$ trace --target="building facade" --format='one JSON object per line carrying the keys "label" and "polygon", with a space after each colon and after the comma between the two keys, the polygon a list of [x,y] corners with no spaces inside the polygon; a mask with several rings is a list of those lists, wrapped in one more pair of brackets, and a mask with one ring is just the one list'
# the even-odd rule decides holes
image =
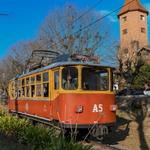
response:
{"label": "building facade", "polygon": [[118,15],[118,16],[120,23],[120,48],[118,52],[118,56],[120,60],[121,59],[123,64],[125,64],[127,60],[130,61],[130,60],[134,61],[136,59],[138,51],[147,45],[148,45],[148,31],[147,22],[147,18],[149,14],[148,10],[145,9],[141,4],[139,0],[126,0],[123,7],[122,8]]}

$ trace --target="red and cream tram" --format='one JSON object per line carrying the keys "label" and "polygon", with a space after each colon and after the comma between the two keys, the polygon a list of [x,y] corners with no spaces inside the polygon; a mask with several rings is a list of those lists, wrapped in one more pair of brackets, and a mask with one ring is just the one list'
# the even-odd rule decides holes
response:
{"label": "red and cream tram", "polygon": [[67,129],[68,128],[86,129],[91,130],[94,135],[100,135],[107,134],[110,128],[115,124],[116,120],[116,113],[115,95],[112,89],[113,84],[112,73],[112,67],[107,67],[101,66],[98,64],[85,63],[77,62],[63,62],[59,63],[54,63],[48,66],[23,74],[16,78],[12,79],[9,83],[9,99],[8,104],[10,113],[16,113],[19,115],[43,122],[50,123],[54,123]]}

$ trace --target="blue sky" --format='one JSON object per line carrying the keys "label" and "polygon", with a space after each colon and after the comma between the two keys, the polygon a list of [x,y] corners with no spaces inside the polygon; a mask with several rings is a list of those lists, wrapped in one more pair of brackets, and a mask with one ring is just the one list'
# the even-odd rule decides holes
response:
{"label": "blue sky", "polygon": [[[64,5],[69,3],[74,4],[77,8],[82,9],[87,9],[95,4],[99,0],[0,0],[0,13],[6,13],[10,14],[7,16],[0,16],[0,59],[5,57],[9,52],[9,48],[16,43],[20,41],[31,40],[35,38],[42,23],[43,23],[44,19],[48,14],[51,10],[52,11],[58,7],[62,7]],[[120,7],[124,2],[124,0],[102,0],[102,1],[95,9],[95,11],[99,12],[100,11],[105,14],[115,9]],[[109,23],[111,23],[112,27],[112,34],[115,35],[116,40],[119,40],[119,23],[116,16],[116,13],[109,17],[108,18]],[[148,0],[141,0],[141,1],[145,7],[147,7],[150,11],[150,1]],[[149,18],[148,26],[149,30],[149,36],[150,34],[150,16]]]}

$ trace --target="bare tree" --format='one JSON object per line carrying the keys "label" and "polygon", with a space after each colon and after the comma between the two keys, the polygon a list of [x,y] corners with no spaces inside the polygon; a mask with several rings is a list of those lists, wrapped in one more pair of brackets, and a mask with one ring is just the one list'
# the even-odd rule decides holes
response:
{"label": "bare tree", "polygon": [[124,53],[125,49],[120,49],[119,45],[118,47],[118,51],[117,56],[119,66],[118,69],[120,77],[120,80],[124,79],[124,81],[128,86],[130,88],[135,78],[138,74],[140,70],[140,68],[144,65],[144,61],[143,61],[141,56],[138,55],[138,49],[139,51],[138,43],[135,41],[131,41],[131,45],[132,51],[129,53],[128,51],[126,54]]}
{"label": "bare tree", "polygon": [[26,63],[30,56],[32,52],[32,42],[21,42],[17,44],[10,49],[10,53],[7,57],[0,61],[0,77],[1,75],[0,84],[0,88],[1,88],[3,92],[8,93],[7,91],[8,87],[8,81],[14,77],[18,74],[20,74],[24,71]]}
{"label": "bare tree", "polygon": [[94,25],[90,25],[90,23],[101,17],[101,14],[95,13],[95,10],[83,15],[83,11],[76,9],[74,6],[70,5],[65,7],[62,9],[58,9],[50,13],[46,18],[44,22],[39,31],[38,36],[35,41],[21,42],[17,44],[10,49],[10,53],[5,59],[0,62],[1,64],[0,69],[0,73],[4,78],[0,81],[2,85],[6,85],[3,89],[7,89],[7,81],[19,74],[21,74],[26,67],[26,63],[27,63],[30,57],[33,50],[41,49],[45,50],[46,49],[57,52],[60,54],[66,54],[78,53],[86,55],[93,55],[97,52],[98,53],[106,45],[108,38],[109,29],[108,24],[105,20],[98,22]]}
{"label": "bare tree", "polygon": [[70,53],[68,54],[75,53],[93,55],[96,51],[101,49],[105,40],[106,40],[108,31],[107,24],[105,21],[99,22],[98,23],[91,26],[87,26],[93,21],[97,19],[96,18],[101,16],[101,14],[95,16],[95,12],[91,12],[83,16],[82,15],[83,12],[78,10],[74,7],[74,6],[71,5],[67,6],[62,9],[58,9],[53,12],[50,13],[46,19],[40,30],[39,35],[38,41],[40,44],[42,49],[47,49],[56,51],[60,53]]}

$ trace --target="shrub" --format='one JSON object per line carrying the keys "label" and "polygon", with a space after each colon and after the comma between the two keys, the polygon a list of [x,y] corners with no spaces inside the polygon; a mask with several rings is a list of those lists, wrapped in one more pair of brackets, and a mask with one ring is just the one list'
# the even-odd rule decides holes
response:
{"label": "shrub", "polygon": [[3,135],[9,136],[15,138],[18,142],[27,144],[30,148],[38,150],[38,149],[42,149],[49,150],[47,149],[54,150],[63,150],[61,149],[68,150],[90,150],[91,148],[91,146],[87,145],[83,145],[79,143],[77,143],[73,141],[69,141],[62,137],[63,136],[58,136],[58,134],[56,134],[56,130],[52,128],[47,128],[42,125],[34,126],[31,125],[27,120],[23,119],[19,119],[18,117],[12,116],[6,113],[2,112],[0,112],[0,133],[5,134]]}

